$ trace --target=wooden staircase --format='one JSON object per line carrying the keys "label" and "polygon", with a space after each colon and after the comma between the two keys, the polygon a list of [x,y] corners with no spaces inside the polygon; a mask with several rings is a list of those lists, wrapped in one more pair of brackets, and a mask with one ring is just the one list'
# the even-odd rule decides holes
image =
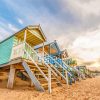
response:
{"label": "wooden staircase", "polygon": [[[40,85],[41,83],[42,91],[44,91],[48,89],[48,85],[49,83],[48,82],[43,76],[38,69],[33,63],[25,62],[23,62],[28,64],[27,65],[35,76],[39,83]],[[61,83],[53,73],[51,71],[51,75],[49,75],[49,72],[47,71],[49,71],[47,67],[43,65],[38,65],[39,67],[43,72],[46,76],[47,77],[51,76],[51,88],[58,86],[59,86],[63,85]],[[24,74],[26,77],[26,74],[28,74],[27,72],[25,75],[25,71]],[[37,89],[41,91],[41,88]],[[25,66],[24,64],[22,65]],[[36,81],[36,80],[35,79],[35,81]],[[34,84],[33,85],[34,87]],[[38,87],[39,87],[39,86],[38,85]]]}
{"label": "wooden staircase", "polygon": [[[51,93],[51,89],[54,85],[54,87],[60,85],[61,87],[61,82],[59,80],[60,78],[64,79],[65,82],[67,82],[67,81],[66,77],[61,74],[61,72],[56,69],[55,66],[47,64],[44,60],[44,58],[40,57],[37,52],[33,49],[32,48],[29,44],[25,43],[25,47],[24,50],[25,56],[29,59],[24,61],[23,60],[22,65],[24,68],[29,77],[37,90],[41,91],[45,91],[47,88],[50,94]],[[38,62],[40,61],[36,59],[41,59],[41,62]]]}

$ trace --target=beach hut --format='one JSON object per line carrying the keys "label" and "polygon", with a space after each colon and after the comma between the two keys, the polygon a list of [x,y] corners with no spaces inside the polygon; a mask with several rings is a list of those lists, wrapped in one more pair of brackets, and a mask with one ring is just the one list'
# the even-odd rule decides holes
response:
{"label": "beach hut", "polygon": [[[68,53],[66,49],[62,51],[61,50],[56,40],[54,41],[49,43],[45,42],[47,43],[44,43],[44,51],[50,55],[53,56],[63,59],[68,58]],[[43,54],[43,49],[42,51],[43,45],[39,45],[35,47],[35,50],[40,53]]]}
{"label": "beach hut", "polygon": [[[60,55],[61,52],[59,47],[56,41],[57,40],[54,41],[49,43],[47,42],[44,43],[44,51],[50,55],[52,56],[56,56]],[[35,49],[36,51],[42,54],[43,53],[43,49],[42,51],[43,45],[41,44],[35,47]]]}
{"label": "beach hut", "polygon": [[60,77],[64,79],[67,82],[66,76],[65,78],[53,65],[51,68],[50,64],[47,64],[44,60],[41,55],[34,50],[34,47],[42,43],[42,50],[44,53],[44,43],[46,40],[46,38],[40,26],[40,25],[35,26],[31,26],[31,25],[24,28],[13,35],[4,40],[0,42],[0,70],[10,70],[9,73],[7,87],[9,88],[13,88],[14,78],[15,72],[19,70],[28,77],[29,77],[37,90],[41,91],[45,91],[45,89],[48,89],[51,94],[51,90],[52,84],[56,84],[56,85],[60,84],[61,86],[61,82],[57,79]]}
{"label": "beach hut", "polygon": [[7,63],[13,59],[16,58],[20,57],[27,58],[25,55],[23,50],[22,51],[25,42],[27,43],[32,47],[36,46],[37,45],[46,41],[46,38],[42,31],[41,27],[39,26],[29,26],[27,27],[26,27],[13,35],[4,40],[0,42],[0,65],[3,65]]}
{"label": "beach hut", "polygon": [[[49,43],[44,43],[44,49],[45,53],[44,56],[44,60],[47,60],[45,61],[51,64],[56,65],[56,69],[57,67],[63,75],[66,76],[66,72],[68,75],[70,85],[72,83],[70,82],[75,82],[75,80],[78,80],[78,75],[76,71],[74,70],[76,69],[74,69],[68,65],[67,64],[65,61],[66,61],[67,58],[68,60],[69,55],[68,57],[68,53],[66,49],[62,51],[61,50],[57,42],[58,41],[54,41]],[[41,56],[43,53],[43,49],[42,51],[43,46],[41,45],[37,46],[36,45],[35,50],[39,53],[40,53]]]}

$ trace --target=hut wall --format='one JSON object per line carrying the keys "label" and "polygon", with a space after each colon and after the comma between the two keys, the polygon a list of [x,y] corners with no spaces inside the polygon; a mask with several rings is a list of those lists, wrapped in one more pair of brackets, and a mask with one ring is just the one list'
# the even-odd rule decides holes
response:
{"label": "hut wall", "polygon": [[13,44],[14,38],[14,36],[9,38],[8,39],[3,41],[3,42],[0,43],[0,64],[4,64],[8,62],[9,62],[12,51]]}

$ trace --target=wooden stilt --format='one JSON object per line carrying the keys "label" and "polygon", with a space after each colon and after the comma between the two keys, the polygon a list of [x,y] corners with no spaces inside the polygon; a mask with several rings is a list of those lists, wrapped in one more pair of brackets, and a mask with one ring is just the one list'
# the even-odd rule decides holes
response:
{"label": "wooden stilt", "polygon": [[[43,87],[44,86],[41,86],[40,82],[38,80],[31,70],[27,63],[26,63],[24,60],[22,64],[25,70],[28,74],[30,78],[37,90],[44,92],[45,91]],[[46,76],[46,78],[47,78],[47,77]]]}
{"label": "wooden stilt", "polygon": [[34,85],[32,81],[30,79],[30,86],[33,87]]}
{"label": "wooden stilt", "polygon": [[7,88],[8,88],[12,89],[13,87],[14,82],[15,70],[14,65],[11,65],[10,68],[10,70],[8,78]]}
{"label": "wooden stilt", "polygon": [[51,90],[51,68],[49,66],[48,71],[48,89],[49,93],[53,92]]}
{"label": "wooden stilt", "polygon": [[[45,53],[44,53],[44,42],[43,42],[43,59],[45,55]],[[43,60],[44,60],[44,59]]]}
{"label": "wooden stilt", "polygon": [[24,38],[24,42],[26,42],[26,38],[27,32],[25,29]]}
{"label": "wooden stilt", "polygon": [[65,72],[67,82],[68,88],[69,86],[68,74],[67,69]]}

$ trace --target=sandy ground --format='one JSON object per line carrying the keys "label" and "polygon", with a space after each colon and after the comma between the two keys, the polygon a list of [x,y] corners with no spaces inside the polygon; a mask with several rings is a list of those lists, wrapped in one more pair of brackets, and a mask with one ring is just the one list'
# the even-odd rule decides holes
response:
{"label": "sandy ground", "polygon": [[76,83],[77,84],[74,84],[68,88],[66,85],[63,85],[63,87],[58,87],[54,89],[53,89],[51,94],[47,93],[49,92],[47,91],[43,93],[42,91],[42,93],[37,91],[32,88],[31,88],[28,86],[24,87],[26,86],[15,86],[13,90],[6,89],[6,86],[3,86],[0,82],[0,100],[100,100],[100,76],[99,76],[95,78],[92,78],[84,80],[81,81]]}

